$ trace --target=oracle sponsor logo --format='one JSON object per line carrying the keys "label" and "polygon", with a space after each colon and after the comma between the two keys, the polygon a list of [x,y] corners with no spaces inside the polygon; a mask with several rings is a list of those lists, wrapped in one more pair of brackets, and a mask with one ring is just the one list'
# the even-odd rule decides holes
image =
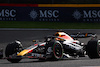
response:
{"label": "oracle sponsor logo", "polygon": [[100,21],[100,10],[84,10],[80,12],[81,11],[77,10],[73,12],[72,16],[77,20],[83,19],[83,21],[93,21],[91,22],[96,21]]}
{"label": "oracle sponsor logo", "polygon": [[4,21],[2,20],[6,21],[5,20],[7,21],[12,20],[16,20],[16,10],[12,9],[11,10],[7,9],[4,9],[0,10],[0,20]]}

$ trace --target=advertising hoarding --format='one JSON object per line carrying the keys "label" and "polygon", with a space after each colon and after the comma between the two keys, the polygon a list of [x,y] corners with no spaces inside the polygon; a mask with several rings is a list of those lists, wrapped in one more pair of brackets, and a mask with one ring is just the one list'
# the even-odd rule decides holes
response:
{"label": "advertising hoarding", "polygon": [[43,21],[58,22],[99,22],[100,20],[100,11],[99,7],[14,7],[10,6],[12,7],[8,6],[9,7],[5,6],[0,6],[0,21]]}

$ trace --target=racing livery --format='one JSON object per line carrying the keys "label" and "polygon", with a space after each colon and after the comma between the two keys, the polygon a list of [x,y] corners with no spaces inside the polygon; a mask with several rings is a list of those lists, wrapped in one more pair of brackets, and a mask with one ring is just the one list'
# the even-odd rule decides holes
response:
{"label": "racing livery", "polygon": [[[23,49],[23,47],[20,41],[16,41],[7,45],[5,52],[5,56],[7,57],[7,60],[13,63],[16,63],[20,61],[21,59],[26,58],[32,58],[32,59],[36,58],[40,60],[48,60],[46,59],[59,60],[64,58],[68,58],[75,57],[73,58],[80,57],[84,57],[86,54],[87,51],[87,55],[91,58],[98,58],[99,56],[99,49],[98,51],[99,47],[98,49],[99,45],[98,47],[99,43],[99,40],[96,40],[94,36],[94,40],[92,37],[92,40],[89,41],[87,45],[83,45],[85,44],[80,42],[81,41],[75,40],[78,38],[89,37],[94,35],[96,34],[87,33],[77,34],[73,34],[69,35],[62,31],[59,31],[54,34],[55,35],[45,37],[45,40],[42,42],[36,41],[38,40],[33,40],[34,44],[27,48]],[[91,47],[92,44],[93,46],[93,47]],[[93,51],[92,49],[94,47]],[[96,51],[98,53],[95,53]],[[94,55],[95,54],[95,57]]]}

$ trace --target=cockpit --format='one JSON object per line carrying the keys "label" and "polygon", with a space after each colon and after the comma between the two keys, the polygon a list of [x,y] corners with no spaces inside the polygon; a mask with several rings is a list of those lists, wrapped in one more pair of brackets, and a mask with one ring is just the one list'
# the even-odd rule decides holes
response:
{"label": "cockpit", "polygon": [[57,32],[56,31],[55,36],[57,36],[66,40],[73,40],[69,35],[64,32]]}

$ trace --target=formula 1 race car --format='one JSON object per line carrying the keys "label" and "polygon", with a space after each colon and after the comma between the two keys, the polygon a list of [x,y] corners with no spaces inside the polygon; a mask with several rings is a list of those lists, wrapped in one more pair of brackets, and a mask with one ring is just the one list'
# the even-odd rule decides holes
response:
{"label": "formula 1 race car", "polygon": [[40,60],[46,60],[48,59],[57,60],[65,58],[69,58],[74,57],[74,58],[78,57],[82,57],[86,55],[86,51],[87,53],[87,55],[91,58],[96,58],[100,57],[99,50],[99,40],[96,40],[95,37],[91,38],[93,39],[89,41],[87,45],[84,45],[84,43],[81,43],[77,40],[74,39],[78,38],[89,37],[94,35],[96,34],[87,33],[77,34],[73,34],[69,35],[64,32],[60,31],[58,33],[57,31],[54,35],[45,37],[45,40],[42,42],[36,41],[38,40],[33,40],[34,42],[34,44],[29,47],[25,49],[23,49],[23,47],[20,41],[16,41],[11,43],[7,45],[5,52],[5,57],[6,55],[7,60],[13,63],[18,63],[21,59],[26,58],[32,58],[32,59],[36,58]]}

